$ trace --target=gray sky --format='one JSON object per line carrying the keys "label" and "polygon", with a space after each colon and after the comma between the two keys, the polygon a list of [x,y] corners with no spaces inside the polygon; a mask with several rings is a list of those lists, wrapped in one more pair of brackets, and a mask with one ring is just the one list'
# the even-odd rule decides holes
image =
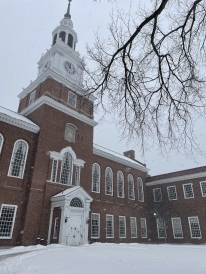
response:
{"label": "gray sky", "polygon": [[[18,100],[17,95],[25,88],[29,85],[31,80],[35,80],[37,76],[37,63],[44,52],[50,48],[52,39],[51,33],[59,23],[66,11],[68,0],[20,0],[16,1],[0,0],[0,35],[1,39],[0,62],[0,78],[1,82],[0,95],[0,105],[10,109],[16,111],[18,106]],[[96,126],[94,142],[98,144],[120,153],[129,149],[134,149],[136,152],[136,159],[145,162],[150,170],[150,174],[153,175],[175,171],[205,165],[205,158],[200,156],[196,158],[196,161],[187,159],[182,155],[175,152],[169,154],[167,159],[158,154],[158,148],[153,148],[145,155],[145,159],[141,159],[138,147],[134,147],[134,144],[129,144],[125,141],[121,141],[120,136],[115,126],[108,116],[107,121]],[[82,56],[86,56],[86,44],[92,45],[94,41],[94,31],[99,30],[103,37],[107,38],[107,32],[106,27],[110,19],[109,15],[115,6],[115,2],[110,3],[105,0],[94,3],[93,0],[73,0],[71,8],[72,20],[74,24],[74,28],[78,35],[77,51],[79,51]],[[196,126],[197,136],[197,141],[202,149],[205,149],[205,144],[206,126],[205,122],[200,121]],[[127,9],[129,1],[121,0],[117,1],[121,8]],[[141,1],[150,7],[152,2],[148,0]],[[138,5],[140,1],[134,0],[134,4]],[[96,118],[97,122],[99,118],[97,114]]]}

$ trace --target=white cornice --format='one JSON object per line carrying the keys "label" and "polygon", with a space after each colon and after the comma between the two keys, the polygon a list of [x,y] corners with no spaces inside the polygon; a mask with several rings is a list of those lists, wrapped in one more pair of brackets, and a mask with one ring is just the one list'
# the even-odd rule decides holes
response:
{"label": "white cornice", "polygon": [[52,99],[46,96],[43,96],[30,105],[19,114],[26,116],[27,116],[34,111],[40,107],[44,104],[46,104],[56,109],[73,117],[81,121],[94,127],[95,126],[98,124],[97,122],[91,119],[90,119],[84,115],[79,113],[78,112],[73,110],[68,107],[63,105],[64,104],[59,103]]}
{"label": "white cornice", "polygon": [[26,130],[31,132],[38,133],[40,129],[40,127],[36,125],[31,124],[26,122],[7,115],[2,113],[0,113],[0,121],[4,122],[9,124]]}
{"label": "white cornice", "polygon": [[190,174],[186,175],[178,176],[170,178],[163,179],[159,180],[155,180],[151,182],[146,183],[147,186],[157,185],[161,184],[165,184],[169,183],[182,181],[187,180],[199,178],[206,177],[206,172],[202,172],[198,173]]}
{"label": "white cornice", "polygon": [[[41,83],[45,81],[46,79],[51,78],[57,81],[58,82],[63,84],[68,88],[74,91],[82,96],[84,96],[84,91],[81,87],[77,86],[76,84],[65,78],[61,75],[50,69],[47,70],[47,71],[42,74],[33,82],[17,96],[21,99],[23,98],[29,93],[38,87]],[[87,98],[93,102],[96,100],[96,97],[91,94],[92,95],[86,96],[85,97]]]}
{"label": "white cornice", "polygon": [[121,164],[125,165],[138,170],[148,173],[149,169],[145,167],[129,161],[125,160],[121,158],[108,153],[99,149],[93,148],[93,154],[100,156],[104,158],[106,158],[115,162],[117,162]]}

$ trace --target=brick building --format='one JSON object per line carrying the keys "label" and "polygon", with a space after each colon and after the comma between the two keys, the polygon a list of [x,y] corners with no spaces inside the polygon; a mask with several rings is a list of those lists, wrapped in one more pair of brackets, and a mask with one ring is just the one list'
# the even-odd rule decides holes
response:
{"label": "brick building", "polygon": [[206,243],[206,207],[205,203],[206,195],[206,166],[152,177],[148,175],[149,169],[143,164],[137,161],[133,150],[126,152],[122,155],[106,149],[93,143],[93,132],[96,125],[93,115],[94,95],[84,96],[83,81],[84,62],[75,50],[77,35],[73,28],[69,5],[67,12],[57,28],[52,33],[52,46],[40,60],[38,64],[38,77],[19,96],[20,100],[18,114],[0,106],[0,245],[27,245],[34,244],[40,240],[44,243],[59,243],[73,245],[83,244],[91,241],[112,242],[155,242],[159,241],[181,243],[185,242],[198,243]]}

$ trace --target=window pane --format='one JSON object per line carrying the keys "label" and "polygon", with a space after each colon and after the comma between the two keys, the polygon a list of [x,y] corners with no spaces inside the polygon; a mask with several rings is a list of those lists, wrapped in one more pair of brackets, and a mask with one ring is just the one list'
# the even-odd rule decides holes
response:
{"label": "window pane", "polygon": [[118,171],[117,175],[117,179],[118,193],[118,197],[124,198],[124,177],[122,172],[120,171]]}
{"label": "window pane", "polygon": [[91,237],[94,238],[99,238],[100,232],[100,215],[98,214],[94,214],[93,212],[92,216],[91,227]]}
{"label": "window pane", "polygon": [[168,196],[169,200],[177,200],[176,186],[175,188],[175,186],[171,186],[167,188],[168,192]]}
{"label": "window pane", "polygon": [[72,169],[73,165],[72,160],[72,155],[68,152],[64,154],[64,156],[62,164],[61,176],[60,183],[65,184],[72,185]]}
{"label": "window pane", "polygon": [[131,217],[130,220],[131,234],[131,238],[137,238],[137,229],[136,218],[135,217]]}
{"label": "window pane", "polygon": [[147,238],[147,232],[146,219],[145,218],[141,218],[140,220],[141,228],[141,237],[143,238]]}
{"label": "window pane", "polygon": [[184,194],[185,198],[194,198],[193,189],[193,188],[192,184],[184,184],[183,186]]}
{"label": "window pane", "polygon": [[199,220],[198,217],[191,217],[187,218],[189,219],[190,230],[191,234],[191,238],[201,238],[201,233],[199,224]]}
{"label": "window pane", "polygon": [[134,180],[132,175],[130,173],[128,176],[128,198],[132,200],[134,200]]}
{"label": "window pane", "polygon": [[202,182],[200,182],[201,186],[202,194],[203,197],[206,197],[206,181]]}
{"label": "window pane", "polygon": [[106,237],[108,238],[112,238],[114,237],[113,232],[113,216],[111,215],[106,215]]}
{"label": "window pane", "polygon": [[142,179],[139,177],[137,178],[138,192],[138,201],[143,202],[144,202],[144,196],[143,183]]}
{"label": "window pane", "polygon": [[182,230],[181,219],[179,218],[172,218],[172,222],[173,232],[174,238],[183,238],[183,234]]}
{"label": "window pane", "polygon": [[56,182],[57,171],[58,167],[58,160],[53,160],[52,173],[51,180],[52,182]]}
{"label": "window pane", "polygon": [[123,216],[119,217],[119,237],[122,238],[126,238],[126,222],[125,217],[121,217]]}
{"label": "window pane", "polygon": [[161,202],[162,200],[161,188],[156,188],[152,190],[154,191],[153,192],[154,202]]}
{"label": "window pane", "polygon": [[100,191],[100,166],[97,164],[93,164],[92,171],[92,191],[95,192],[99,193]]}
{"label": "window pane", "polygon": [[156,219],[157,225],[158,234],[158,238],[166,238],[166,235],[165,222],[163,219]]}
{"label": "window pane", "polygon": [[14,206],[6,205],[2,205],[0,219],[0,237],[3,238],[10,238],[12,237],[12,233],[15,219],[16,209],[18,207]]}
{"label": "window pane", "polygon": [[113,195],[113,173],[111,169],[112,168],[106,168],[105,181],[105,189],[106,187],[105,193],[108,195]]}
{"label": "window pane", "polygon": [[69,92],[68,97],[69,95],[68,101],[69,105],[70,105],[75,108],[76,108],[77,95],[71,92]]}
{"label": "window pane", "polygon": [[2,134],[0,134],[0,154],[3,146],[3,139],[4,141]]}
{"label": "window pane", "polygon": [[53,235],[53,239],[57,239],[58,238],[59,224],[59,218],[55,218],[54,231]]}

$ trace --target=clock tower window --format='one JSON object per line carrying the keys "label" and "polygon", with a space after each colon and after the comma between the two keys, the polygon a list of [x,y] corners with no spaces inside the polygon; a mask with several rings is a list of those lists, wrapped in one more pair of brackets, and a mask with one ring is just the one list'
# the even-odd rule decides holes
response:
{"label": "clock tower window", "polygon": [[72,49],[73,47],[73,37],[70,33],[68,36],[68,47],[69,45]]}
{"label": "clock tower window", "polygon": [[65,42],[66,34],[66,33],[62,31],[63,32],[60,32],[59,38],[61,38],[63,42]]}
{"label": "clock tower window", "polygon": [[56,33],[53,39],[53,45],[55,45],[57,40],[57,35]]}

